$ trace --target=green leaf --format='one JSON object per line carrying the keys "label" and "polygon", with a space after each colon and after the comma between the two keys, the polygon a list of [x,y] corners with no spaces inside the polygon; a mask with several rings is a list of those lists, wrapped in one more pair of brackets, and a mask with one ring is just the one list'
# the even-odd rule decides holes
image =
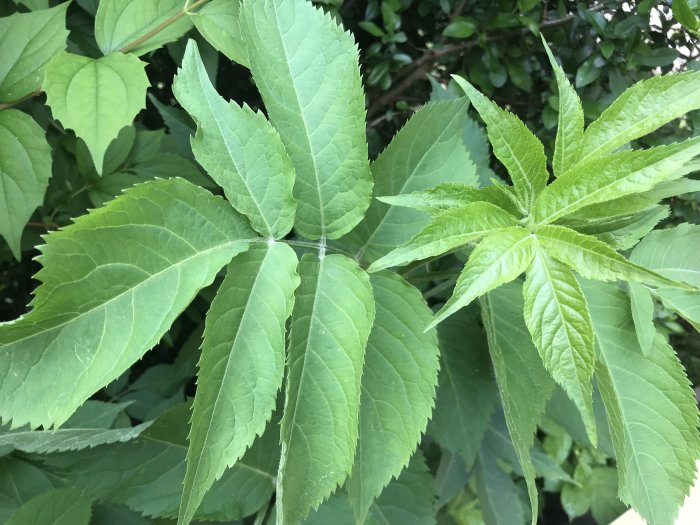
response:
{"label": "green leaf", "polygon": [[0,19],[0,48],[2,52],[2,64],[0,68],[0,103],[17,101],[37,90],[41,87],[46,65],[53,56],[65,50],[68,33],[65,23],[66,13],[69,2],[65,2],[53,8],[27,13],[17,13]]}
{"label": "green leaf", "polygon": [[279,468],[277,494],[278,511],[285,522],[297,523],[332,493],[347,478],[354,461],[358,429],[361,378],[365,349],[375,314],[373,295],[369,277],[354,261],[341,255],[331,255],[320,258],[306,253],[298,265],[302,283],[297,291],[290,332],[285,407],[281,427],[282,455]]}
{"label": "green leaf", "polygon": [[427,431],[442,448],[459,454],[463,458],[466,470],[470,468],[475,460],[490,421],[497,399],[496,385],[488,358],[488,346],[483,328],[479,326],[476,315],[462,311],[444,321],[438,327],[441,355],[441,362],[438,391],[432,418]]}
{"label": "green leaf", "polygon": [[558,123],[554,154],[552,164],[555,177],[561,176],[575,163],[578,158],[583,139],[584,125],[584,115],[581,101],[562,68],[558,64],[544,38],[542,37],[543,43],[556,77],[559,104],[558,111]]}
{"label": "green leaf", "polygon": [[673,17],[683,26],[691,30],[696,30],[700,29],[700,21],[688,4],[686,0],[675,0],[672,4],[672,9]]}
{"label": "green leaf", "polygon": [[380,259],[371,264],[368,270],[372,273],[388,267],[404,265],[412,261],[440,255],[499,230],[515,227],[519,224],[514,217],[496,206],[485,202],[474,202],[458,208],[449,209],[434,217],[430,223],[406,243],[390,252]]}
{"label": "green leaf", "polygon": [[527,229],[515,227],[492,233],[483,239],[474,250],[458,279],[452,296],[433,318],[425,330],[429,329],[485,293],[513,280],[523,273],[533,259],[535,250],[535,238]]}
{"label": "green leaf", "polygon": [[653,319],[654,315],[654,305],[652,296],[649,290],[642,284],[635,282],[628,282],[631,304],[631,311],[634,323],[638,343],[644,355],[647,356],[651,350],[656,331]]}
{"label": "green leaf", "polygon": [[31,311],[17,321],[0,325],[0,370],[4,371],[0,389],[0,417],[18,427],[30,422],[31,427],[60,425],[94,392],[116,378],[160,339],[180,312],[186,307],[200,289],[210,284],[219,270],[236,254],[245,251],[254,234],[225,201],[180,179],[145,183],[130,190],[106,206],[77,219],[74,224],[49,235],[39,260],[44,267],[35,277],[42,283],[36,290]]}
{"label": "green leaf", "polygon": [[536,200],[533,210],[534,219],[539,223],[549,223],[568,215],[586,206],[616,199],[627,195],[649,191],[661,182],[680,177],[679,169],[688,161],[700,153],[700,136],[680,143],[643,150],[618,152],[599,158],[594,158],[586,162],[581,162],[547,187]]}
{"label": "green leaf", "polygon": [[523,293],[520,285],[511,283],[491,292],[481,298],[482,314],[487,333],[492,361],[508,428],[522,472],[527,484],[534,525],[537,517],[538,498],[535,482],[535,471],[530,455],[537,427],[540,423],[548,400],[551,395],[555,385],[544,367],[536,349],[532,343],[523,316]]}
{"label": "green leaf", "polygon": [[362,218],[370,202],[372,190],[372,178],[368,167],[365,131],[365,107],[358,63],[358,51],[351,35],[343,31],[332,18],[305,0],[245,0],[241,6],[241,31],[248,50],[253,77],[261,94],[271,121],[280,135],[297,173],[294,190],[298,203],[295,224],[297,231],[305,237],[335,239],[350,231]]}
{"label": "green leaf", "polygon": [[691,71],[670,75],[658,76],[636,83],[615,100],[585,131],[583,144],[579,161],[585,161],[592,158],[599,157],[653,131],[674,119],[678,118],[695,109],[700,108],[700,71]]}
{"label": "green leaf", "polygon": [[[700,225],[682,224],[673,228],[655,231],[649,234],[632,252],[631,260],[650,268],[667,277],[686,282],[700,289],[700,263],[697,256],[697,248],[700,244]],[[693,325],[696,329],[700,330],[700,294],[696,291],[688,291],[671,288],[660,288],[653,291],[658,296],[666,306],[676,311]]]}
{"label": "green leaf", "polygon": [[487,447],[483,447],[478,456],[473,472],[479,504],[485,523],[492,525],[523,525],[527,522],[514,480],[499,465],[492,451]]}
{"label": "green leaf", "polygon": [[638,348],[628,298],[624,292],[612,285],[592,282],[584,286],[600,351],[597,373],[611,428],[620,479],[620,499],[631,505],[650,525],[672,525],[693,481],[696,468],[695,462],[700,454],[700,439],[698,435],[698,412],[693,391],[673,349],[658,334],[651,353],[645,357]]}
{"label": "green leaf", "polygon": [[197,29],[212,46],[234,62],[249,67],[246,47],[241,35],[239,22],[240,0],[212,0],[190,16]]}
{"label": "green leaf", "polygon": [[103,159],[107,147],[123,127],[131,124],[137,113],[145,107],[145,96],[149,82],[144,70],[146,64],[134,56],[117,53],[97,59],[66,53],[62,53],[54,58],[46,67],[46,76],[43,87],[47,95],[47,102],[56,118],[66,127],[74,130],[77,136],[83,139],[88,146],[98,173],[102,172]]}
{"label": "green leaf", "polygon": [[0,234],[7,242],[17,260],[21,259],[21,238],[24,227],[36,208],[42,204],[51,173],[51,149],[46,140],[44,131],[28,114],[12,109],[0,110]]}
{"label": "green leaf", "polygon": [[192,26],[192,21],[185,15],[133,47],[133,43],[149,34],[165,22],[183,11],[184,4],[183,0],[140,0],[136,3],[131,0],[100,0],[95,19],[95,38],[100,49],[104,55],[123,50],[129,46],[129,51],[137,55],[141,55],[159,48],[165,44],[176,40],[188,31]]}
{"label": "green leaf", "polygon": [[254,247],[234,259],[208,313],[198,376],[198,387],[193,406],[189,448],[179,522],[185,524],[190,522],[205,493],[218,478],[241,457],[257,435],[261,435],[275,407],[277,393],[282,383],[285,357],[285,323],[292,310],[294,292],[300,281],[296,273],[297,257],[293,250],[283,242],[266,246]]}
{"label": "green leaf", "polygon": [[549,255],[571,267],[585,278],[603,281],[632,280],[658,287],[678,287],[686,289],[692,289],[692,287],[664,277],[657,273],[631,262],[604,243],[590,236],[581,234],[565,227],[548,225],[538,228],[536,234],[537,238]]}
{"label": "green leaf", "polygon": [[591,507],[592,499],[592,488],[590,482],[590,467],[581,462],[576,467],[574,471],[574,481],[578,484],[570,483],[566,483],[562,488],[560,496],[562,506],[571,521],[578,517],[587,513]]}
{"label": "green leaf", "polygon": [[54,488],[46,472],[25,461],[12,456],[0,457],[0,522],[4,523],[14,511],[33,497]]}
{"label": "green leaf", "polygon": [[618,473],[616,469],[612,467],[596,467],[592,469],[590,481],[591,487],[591,512],[595,520],[599,523],[610,523],[613,521],[625,511],[626,507],[617,497],[618,489]]}
{"label": "green leaf", "polygon": [[91,513],[91,500],[83,495],[77,490],[69,488],[60,488],[39,495],[31,499],[21,507],[7,520],[6,525],[25,525],[29,524],[36,525],[89,525]]}
{"label": "green leaf", "polygon": [[362,524],[372,502],[382,490],[408,463],[428,422],[434,403],[439,365],[438,341],[434,331],[422,333],[432,314],[419,291],[394,273],[384,272],[370,276],[376,308],[376,314],[367,345],[361,385],[358,444],[351,476],[346,484],[357,520]]}
{"label": "green leaf", "polygon": [[[466,114],[466,100],[460,100],[428,104],[417,111],[397,134],[379,157],[373,162],[371,168],[375,181],[374,196],[389,195],[424,190],[442,182],[459,182],[476,185],[475,167],[461,140],[460,133]],[[358,257],[373,261],[386,254],[396,246],[407,241],[428,223],[426,215],[420,211],[398,208],[373,200],[364,219],[343,241],[356,250]]]}
{"label": "green leaf", "polygon": [[442,33],[445,37],[460,38],[467,38],[473,35],[477,28],[475,22],[464,17],[456,17],[453,21],[449,23]]}
{"label": "green leaf", "polygon": [[594,341],[590,317],[582,291],[572,271],[568,266],[553,259],[539,247],[528,270],[523,289],[524,295],[524,317],[533,341],[539,352],[546,369],[574,402],[582,415],[590,441],[595,448],[597,440],[592,401],[592,381],[595,365]]}
{"label": "green leaf", "polygon": [[493,148],[494,155],[502,162],[511,178],[517,194],[522,204],[529,209],[537,196],[545,187],[549,178],[546,167],[546,159],[543,145],[538,139],[517,116],[500,108],[475,89],[472,85],[459,76],[453,75],[454,79],[465,92],[486,124],[488,136]]}
{"label": "green leaf", "polygon": [[264,236],[277,239],[285,236],[293,226],[296,205],[292,196],[292,188],[294,184],[294,170],[280,138],[262,113],[253,111],[246,105],[240,108],[237,104],[227,102],[219,95],[207,76],[195,41],[189,40],[182,64],[173,84],[173,94],[198,124],[197,132],[192,142],[192,148],[197,160],[223,189],[228,199],[237,210],[249,218],[254,229]]}

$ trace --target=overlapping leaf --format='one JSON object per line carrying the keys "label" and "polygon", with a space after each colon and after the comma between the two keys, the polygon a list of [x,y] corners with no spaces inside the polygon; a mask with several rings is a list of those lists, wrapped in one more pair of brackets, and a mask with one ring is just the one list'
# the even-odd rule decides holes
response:
{"label": "overlapping leaf", "polygon": [[239,18],[240,6],[240,0],[211,0],[195,13],[189,15],[198,30],[213,47],[220,51],[229,59],[247,67],[249,66],[245,44],[241,37]]}
{"label": "overlapping leaf", "polygon": [[34,525],[88,525],[91,517],[91,500],[77,490],[69,488],[60,488],[37,495],[22,506],[6,521],[6,525],[25,525],[30,523]]}

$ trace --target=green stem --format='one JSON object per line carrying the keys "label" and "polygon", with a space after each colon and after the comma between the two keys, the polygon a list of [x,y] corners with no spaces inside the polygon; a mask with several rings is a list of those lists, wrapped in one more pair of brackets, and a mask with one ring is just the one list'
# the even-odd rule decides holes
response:
{"label": "green stem", "polygon": [[40,89],[39,89],[15,101],[10,102],[6,103],[0,103],[0,110],[8,109],[14,106],[32,98],[44,92]]}

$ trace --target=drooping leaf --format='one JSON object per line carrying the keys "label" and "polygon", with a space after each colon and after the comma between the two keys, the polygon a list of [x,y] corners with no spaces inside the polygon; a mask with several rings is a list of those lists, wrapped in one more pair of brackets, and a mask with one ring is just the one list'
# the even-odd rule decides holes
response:
{"label": "drooping leaf", "polygon": [[483,447],[478,456],[473,472],[479,504],[485,523],[492,525],[525,525],[526,519],[514,480],[499,465],[492,451],[487,447]]}
{"label": "drooping leaf", "polygon": [[563,174],[577,161],[582,143],[584,130],[584,115],[581,101],[562,68],[558,64],[544,38],[542,37],[543,43],[556,77],[559,104],[558,109],[558,122],[554,154],[552,162],[554,176],[558,177]]}
{"label": "drooping leaf", "polygon": [[637,83],[630,87],[603,112],[600,117],[586,129],[579,159],[580,162],[609,153],[635,139],[644,136],[670,121],[700,107],[700,71],[689,71],[681,73],[654,77]]}
{"label": "drooping leaf", "polygon": [[584,296],[573,272],[568,266],[553,259],[539,247],[528,270],[523,289],[524,295],[524,315],[526,324],[546,368],[555,380],[575,403],[583,417],[589,438],[595,448],[597,440],[592,402],[592,379],[595,366],[594,340],[590,317]]}
{"label": "drooping leaf", "polygon": [[530,455],[537,427],[541,420],[548,400],[552,393],[555,384],[545,369],[536,349],[532,343],[523,316],[523,296],[521,286],[515,283],[510,283],[491,292],[481,298],[482,314],[487,333],[492,361],[508,428],[522,472],[527,484],[534,524],[538,514],[537,489],[535,483],[535,471]]}
{"label": "drooping leaf", "polygon": [[88,525],[91,517],[91,500],[77,490],[69,488],[60,488],[37,495],[28,501],[21,507],[6,521],[6,525],[25,525],[29,524],[36,525]]}
{"label": "drooping leaf", "polygon": [[332,493],[347,478],[354,461],[358,429],[361,378],[365,349],[375,313],[373,294],[368,276],[353,260],[341,255],[330,255],[320,258],[306,253],[298,264],[301,283],[296,295],[290,333],[285,406],[281,426],[282,453],[277,484],[277,507],[285,522],[297,523]]}
{"label": "drooping leaf", "polygon": [[253,77],[261,94],[271,121],[279,133],[297,173],[294,190],[298,205],[295,223],[296,230],[306,237],[335,239],[350,231],[361,219],[370,201],[372,190],[372,178],[368,167],[364,115],[364,100],[358,64],[358,52],[352,37],[337,25],[336,21],[305,0],[244,0],[241,6],[241,31],[247,47]]}
{"label": "drooping leaf", "polygon": [[476,316],[469,312],[460,312],[446,320],[438,326],[441,356],[441,366],[438,391],[432,418],[427,431],[443,448],[459,454],[463,459],[466,470],[471,468],[478,452],[487,429],[497,400],[497,392],[496,385],[488,358],[488,347],[483,329],[478,325]]}
{"label": "drooping leaf", "polygon": [[535,221],[539,223],[549,223],[573,213],[583,207],[619,198],[628,195],[652,190],[657,184],[680,176],[679,169],[686,162],[700,153],[700,137],[668,146],[661,146],[647,150],[625,151],[612,154],[580,163],[549,185],[536,200],[533,211]]}
{"label": "drooping leaf", "polygon": [[297,257],[293,250],[282,242],[268,246],[253,247],[233,261],[208,313],[198,376],[198,387],[193,406],[187,468],[179,517],[180,523],[188,524],[209,487],[232,465],[241,457],[257,435],[261,435],[275,407],[276,396],[282,382],[285,356],[285,322],[291,314],[294,292],[300,281],[296,273]]}
{"label": "drooping leaf", "polygon": [[[375,180],[374,195],[378,196],[398,194],[424,190],[443,182],[458,182],[475,185],[477,181],[474,165],[461,141],[459,133],[466,116],[466,100],[460,100],[428,104],[417,111],[396,135],[384,151],[371,165],[372,174]],[[420,211],[393,207],[375,199],[371,203],[364,220],[342,241],[349,243],[358,256],[371,262],[386,254],[396,246],[407,241],[428,222],[427,216]]]}
{"label": "drooping leaf", "polygon": [[440,255],[499,230],[516,227],[518,223],[517,219],[500,208],[486,202],[473,202],[457,208],[448,209],[433,218],[431,222],[403,245],[398,247],[370,265],[369,271],[373,272],[389,267],[403,265],[412,261]]}
{"label": "drooping leaf", "polygon": [[207,2],[201,9],[189,15],[197,29],[212,46],[231,60],[247,67],[249,66],[245,44],[241,37],[239,20],[240,0],[214,0]]}
{"label": "drooping leaf", "polygon": [[695,477],[696,461],[700,455],[700,438],[698,434],[698,412],[694,395],[684,371],[673,350],[660,335],[655,338],[653,348],[648,356],[644,356],[637,344],[629,302],[624,291],[609,284],[589,282],[584,286],[600,351],[597,373],[611,428],[620,479],[620,498],[634,508],[650,525],[672,525],[680,507]]}
{"label": "drooping leaf", "polygon": [[77,136],[83,139],[88,146],[98,173],[102,172],[103,158],[108,145],[118,134],[121,128],[130,124],[138,112],[145,107],[145,96],[149,82],[144,70],[146,64],[132,55],[116,53],[97,59],[66,53],[62,53],[53,58],[46,67],[46,76],[43,87],[47,95],[47,104],[51,107],[53,114],[66,127],[74,130]]}
{"label": "drooping leaf", "polygon": [[492,233],[483,239],[474,250],[458,279],[452,296],[433,318],[426,329],[431,328],[478,297],[500,286],[513,280],[525,271],[534,257],[535,245],[535,238],[528,230],[518,227],[514,227]]}
{"label": "drooping leaf", "polygon": [[234,255],[248,249],[247,240],[255,236],[242,217],[236,214],[225,201],[180,179],[152,181],[136,187],[103,207],[77,219],[74,224],[49,235],[39,259],[44,268],[35,276],[42,284],[37,288],[30,313],[16,321],[0,325],[0,416],[15,427],[29,423],[32,427],[60,425],[95,391],[117,377],[156,343],[199,290],[211,283],[217,273]]}
{"label": "drooping leaf", "polygon": [[376,315],[366,348],[360,404],[358,445],[351,477],[346,484],[357,520],[362,524],[373,501],[387,484],[407,465],[425,429],[433,407],[439,366],[437,338],[434,331],[424,333],[423,329],[432,316],[419,291],[395,274],[388,272],[371,275],[371,281],[376,308]]}
{"label": "drooping leaf", "polygon": [[537,238],[549,255],[571,267],[584,277],[601,281],[632,280],[659,287],[675,286],[688,290],[692,287],[667,278],[653,271],[638,265],[628,260],[604,243],[591,236],[580,234],[571,229],[560,226],[549,225],[538,228],[536,234]]}
{"label": "drooping leaf", "polygon": [[631,304],[631,311],[638,343],[644,355],[648,355],[652,348],[653,341],[656,334],[656,330],[653,319],[654,313],[654,305],[651,293],[644,285],[636,282],[628,282]]}
{"label": "drooping leaf", "polygon": [[[136,2],[129,0],[100,0],[95,19],[95,36],[98,46],[104,55],[123,50],[129,46],[129,51],[137,55],[143,55],[179,38],[192,27],[192,22],[187,16],[183,16],[143,41],[138,41],[160,26],[167,20],[181,13],[185,4],[182,0],[140,0]],[[133,46],[136,41],[137,45]]]}
{"label": "drooping leaf", "polygon": [[525,209],[529,209],[537,196],[546,186],[548,178],[544,148],[539,140],[518,117],[500,108],[475,89],[472,85],[459,76],[453,75],[454,79],[466,93],[473,105],[487,125],[487,132],[495,155],[505,166],[512,180],[517,194]]}
{"label": "drooping leaf", "polygon": [[0,49],[2,49],[2,64],[0,64],[0,103],[17,101],[40,88],[43,80],[45,67],[51,58],[65,49],[68,32],[65,21],[69,1],[52,8],[26,13],[17,13],[0,19]]}
{"label": "drooping leaf", "polygon": [[51,174],[51,149],[46,141],[44,130],[28,115],[18,110],[7,109],[0,112],[0,234],[7,242],[14,256],[19,260],[21,256],[21,238],[24,227],[35,209],[43,202],[45,193]]}
{"label": "drooping leaf", "polygon": [[294,179],[294,170],[280,138],[262,113],[253,111],[246,105],[240,107],[235,103],[227,102],[219,95],[207,76],[195,41],[189,40],[182,63],[182,67],[173,84],[173,92],[180,103],[190,114],[198,124],[197,132],[192,142],[192,148],[196,159],[223,189],[228,199],[237,210],[248,217],[254,229],[264,236],[279,239],[288,233],[293,225],[296,206],[292,194]]}

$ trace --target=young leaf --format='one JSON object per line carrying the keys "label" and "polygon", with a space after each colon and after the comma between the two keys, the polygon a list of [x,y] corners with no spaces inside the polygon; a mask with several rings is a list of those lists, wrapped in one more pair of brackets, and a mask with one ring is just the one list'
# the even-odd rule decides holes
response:
{"label": "young leaf", "polygon": [[700,107],[700,71],[689,71],[681,73],[654,77],[637,83],[629,88],[608,107],[585,131],[579,162],[602,156],[626,144],[655,130],[666,123]]}
{"label": "young leaf", "polygon": [[234,62],[249,67],[246,48],[241,36],[239,18],[240,0],[213,0],[208,2],[199,10],[189,15],[197,29],[212,46]]}
{"label": "young leaf", "polygon": [[366,345],[375,314],[374,300],[368,275],[353,261],[341,255],[331,255],[320,258],[306,253],[298,264],[301,283],[296,295],[290,333],[285,406],[281,426],[282,453],[277,484],[277,513],[284,523],[298,523],[325,499],[345,480],[353,464],[358,434],[360,383]]}
{"label": "young leaf", "polygon": [[237,210],[249,218],[254,229],[264,236],[277,239],[283,237],[292,229],[296,206],[292,194],[294,179],[294,170],[279,136],[261,112],[253,112],[247,105],[240,107],[232,102],[226,102],[216,91],[210,81],[200,57],[196,42],[189,40],[181,68],[173,82],[173,94],[198,124],[197,132],[192,142],[192,149],[197,160],[223,189],[228,199]]}
{"label": "young leaf", "polygon": [[37,495],[21,507],[6,521],[4,525],[25,525],[29,524],[36,525],[89,525],[91,513],[91,500],[77,490],[69,488],[60,488]]}
{"label": "young leaf", "polygon": [[50,61],[46,68],[46,76],[43,87],[47,95],[47,104],[51,107],[53,114],[64,126],[74,130],[77,136],[83,139],[88,147],[98,173],[102,173],[103,158],[108,145],[118,134],[121,128],[130,124],[138,112],[145,107],[145,96],[149,82],[144,70],[146,64],[134,56],[117,53],[97,59],[66,53],[62,53]]}
{"label": "young leaf", "polygon": [[638,343],[644,355],[647,356],[651,350],[654,338],[656,334],[656,329],[653,321],[654,311],[654,305],[651,293],[644,285],[633,281],[628,283],[631,302],[631,311],[634,323]]}
{"label": "young leaf", "polygon": [[129,46],[127,50],[137,55],[142,55],[177,39],[184,34],[192,27],[192,23],[188,16],[183,16],[151,36],[133,46],[133,44],[168,20],[182,12],[184,4],[183,0],[140,0],[136,2],[129,0],[100,0],[95,19],[95,38],[100,49],[104,55],[123,50]]}
{"label": "young leaf", "polygon": [[582,291],[573,273],[569,267],[553,259],[539,247],[528,270],[523,289],[524,295],[524,315],[526,324],[546,368],[555,380],[575,403],[582,415],[590,441],[595,448],[597,439],[592,401],[592,379],[595,366],[595,349],[590,317]]}
{"label": "young leaf", "polygon": [[403,265],[409,262],[443,254],[498,230],[515,227],[519,224],[514,217],[501,209],[489,203],[483,202],[474,202],[458,208],[449,209],[434,217],[431,223],[420,231],[404,245],[396,248],[380,259],[371,264],[368,270],[374,272],[389,267]]}
{"label": "young leaf", "polygon": [[681,176],[679,169],[685,163],[700,153],[700,136],[669,146],[661,146],[645,150],[624,151],[580,163],[552,183],[543,191],[534,204],[533,213],[535,221],[539,223],[550,223],[587,206],[619,198],[628,195],[652,190],[659,183]]}
{"label": "young leaf", "polygon": [[432,315],[419,291],[392,272],[384,272],[370,276],[376,307],[376,315],[366,348],[360,404],[358,445],[351,477],[346,484],[358,523],[363,523],[372,502],[393,477],[397,476],[408,463],[424,431],[433,408],[439,363],[436,332],[423,333],[423,329]]}
{"label": "young leaf", "polygon": [[454,79],[465,92],[486,124],[488,136],[492,146],[494,154],[505,166],[512,180],[517,194],[522,204],[529,209],[537,196],[546,186],[548,178],[544,148],[539,140],[518,117],[502,109],[479,92],[463,78],[453,75]]}
{"label": "young leaf", "polygon": [[700,440],[698,436],[698,412],[694,395],[683,369],[673,350],[659,334],[655,339],[652,351],[646,358],[638,348],[628,299],[623,291],[613,285],[590,282],[584,286],[600,351],[597,373],[610,424],[620,478],[620,498],[634,508],[649,523],[655,525],[671,525],[693,481],[696,468],[695,463],[700,453]]}
{"label": "young leaf", "polygon": [[430,329],[478,297],[516,278],[525,271],[534,257],[535,245],[535,238],[528,230],[518,227],[514,227],[495,232],[484,238],[475,248],[457,281],[452,297],[447,302],[435,315],[426,329]]}
{"label": "young leaf", "polygon": [[537,518],[538,497],[535,482],[535,471],[530,455],[537,427],[540,423],[548,400],[551,395],[555,385],[550,376],[544,368],[537,350],[533,345],[523,318],[523,295],[521,287],[514,283],[510,283],[481,297],[482,315],[487,334],[492,361],[508,428],[518,460],[527,484],[534,524]]}
{"label": "young leaf", "polygon": [[667,278],[655,272],[631,262],[615,251],[606,244],[590,236],[581,234],[565,227],[549,225],[538,228],[536,234],[537,238],[549,255],[570,266],[582,276],[591,279],[603,281],[632,280],[659,287],[677,287],[687,289],[693,289],[693,287]]}
{"label": "young leaf", "polygon": [[42,204],[51,173],[51,150],[45,138],[45,131],[25,113],[12,109],[0,110],[0,234],[7,242],[17,260],[21,259],[21,237],[24,228],[36,207]]}
{"label": "young leaf", "polygon": [[370,202],[372,190],[372,180],[367,160],[364,100],[358,64],[358,51],[350,34],[343,31],[332,18],[305,0],[244,0],[241,6],[241,32],[247,47],[253,77],[260,92],[272,123],[280,134],[297,174],[294,190],[298,203],[295,224],[297,231],[305,237],[335,239],[350,231],[361,219]]}
{"label": "young leaf", "polygon": [[188,525],[205,494],[214,482],[241,457],[257,435],[261,435],[275,407],[276,396],[282,382],[284,368],[285,322],[291,314],[294,292],[300,281],[296,273],[297,257],[293,250],[284,243],[254,247],[233,261],[208,313],[198,376],[198,386],[193,407],[186,472],[178,522]]}
{"label": "young leaf", "polygon": [[[461,140],[460,132],[466,116],[467,100],[459,100],[427,104],[416,112],[396,135],[378,158],[372,163],[371,168],[375,181],[374,196],[391,195],[427,189],[441,182],[460,182],[475,185],[477,181],[474,165]],[[357,253],[357,257],[372,261],[387,254],[394,247],[407,241],[428,222],[424,213],[415,210],[395,208],[373,199],[363,221],[342,241],[348,242]]]}
{"label": "young leaf", "polygon": [[60,425],[94,392],[116,378],[160,339],[173,321],[200,289],[210,284],[219,270],[236,254],[245,251],[254,233],[226,202],[202,189],[178,179],[154,181],[135,187],[103,207],[77,219],[74,224],[49,235],[39,260],[44,268],[35,276],[42,284],[37,288],[30,312],[17,321],[0,325],[0,368],[3,372],[0,384],[0,417],[16,427],[29,423],[32,427]]}
{"label": "young leaf", "polygon": [[584,127],[584,115],[581,101],[574,88],[568,80],[565,73],[556,61],[543,36],[542,38],[543,43],[556,77],[559,103],[558,114],[558,123],[554,154],[552,162],[554,176],[558,177],[565,173],[575,162],[578,158],[583,139]]}
{"label": "young leaf", "polygon": [[68,32],[65,24],[66,12],[70,2],[65,2],[52,8],[28,13],[17,13],[0,19],[0,49],[2,49],[2,66],[0,66],[0,103],[17,101],[39,89],[43,80],[45,67],[51,58],[65,49]]}

